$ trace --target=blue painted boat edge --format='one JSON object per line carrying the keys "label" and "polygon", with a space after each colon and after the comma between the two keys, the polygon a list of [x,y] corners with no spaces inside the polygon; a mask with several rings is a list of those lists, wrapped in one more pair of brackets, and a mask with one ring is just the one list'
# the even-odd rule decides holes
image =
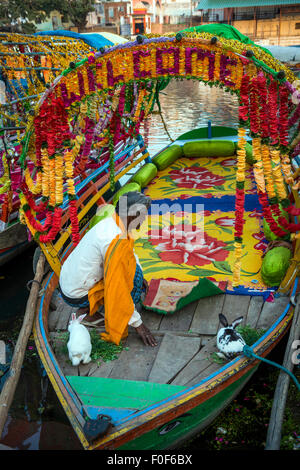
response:
{"label": "blue painted boat edge", "polygon": [[[73,389],[62,372],[50,345],[48,339],[44,326],[43,317],[43,306],[45,297],[44,293],[41,298],[39,309],[38,318],[39,326],[43,341],[47,350],[47,353],[56,371],[59,376],[62,383],[72,399],[81,413],[81,406],[78,406],[78,399]],[[51,273],[49,277],[45,286],[45,293],[47,290],[47,288],[54,274],[55,273]]]}
{"label": "blue painted boat edge", "polygon": [[[124,418],[116,422],[116,426],[123,424],[133,418],[135,418],[166,404],[169,402],[180,398],[187,393],[194,394],[197,389],[221,373],[224,373],[241,359],[239,356],[213,373],[204,379],[197,384],[178,393],[149,407],[144,409],[141,411],[136,413],[130,417]],[[61,380],[72,399],[74,403],[78,403],[78,399],[73,389],[70,384],[62,373],[49,344],[43,324],[42,313],[43,296],[40,303],[39,320],[40,330],[42,334],[44,342],[47,348],[47,351],[55,367],[56,372],[60,376]],[[257,349],[262,343],[266,337],[270,335],[285,316],[292,305],[289,303],[282,314],[278,319],[252,347]],[[296,278],[293,289],[293,296],[296,291],[298,283],[298,278]],[[82,405],[79,410],[82,414]],[[69,248],[68,248],[64,254],[65,256]],[[47,284],[50,282],[50,277]],[[166,148],[170,146],[169,144]]]}
{"label": "blue painted boat edge", "polygon": [[[217,370],[216,372],[210,375],[195,385],[175,394],[168,398],[156,403],[155,404],[127,417],[121,416],[119,420],[115,416],[115,425],[118,426],[132,419],[154,410],[154,409],[166,404],[171,401],[182,398],[182,396],[188,393],[194,394],[197,389],[221,373],[224,373],[241,359],[239,356]],[[78,404],[78,398],[75,392],[58,365],[57,361],[49,344],[43,322],[43,317],[42,313],[43,307],[43,303],[45,294],[43,294],[40,304],[39,315],[39,326],[47,352],[66,390],[74,403],[82,415],[82,404]],[[284,311],[278,319],[252,347],[257,348],[262,344],[266,337],[270,335],[284,318],[291,307],[291,302],[286,307]],[[293,289],[293,296],[296,292],[298,283],[298,278],[296,278]],[[46,290],[54,273],[49,276],[45,289]]]}
{"label": "blue painted boat edge", "polygon": [[[241,357],[237,357],[231,361],[227,364],[220,368],[215,372],[205,378],[197,384],[193,385],[192,387],[188,388],[181,392],[179,392],[171,397],[153,405],[142,411],[135,414],[134,417],[140,416],[145,413],[153,410],[157,407],[166,404],[172,400],[179,398],[189,392],[194,393],[196,389],[202,386],[208,382],[221,373],[226,373],[227,370],[233,366],[239,361],[241,360]],[[291,303],[288,303],[284,311],[277,320],[252,346],[253,349],[258,347],[262,345],[263,341],[272,333],[280,322],[281,322],[288,312],[291,306]],[[294,287],[293,292],[293,296],[296,291],[298,282],[298,278],[296,278]],[[124,424],[128,419],[119,422],[118,424]],[[244,359],[247,360],[246,356]]]}

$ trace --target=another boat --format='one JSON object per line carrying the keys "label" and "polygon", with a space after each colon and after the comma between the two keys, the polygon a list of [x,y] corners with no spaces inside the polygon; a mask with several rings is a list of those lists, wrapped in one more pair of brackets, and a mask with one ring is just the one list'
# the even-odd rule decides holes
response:
{"label": "another boat", "polygon": [[27,35],[8,33],[0,33],[0,63],[1,67],[0,78],[0,129],[1,133],[0,148],[0,266],[8,262],[30,246],[26,227],[19,223],[18,211],[20,201],[18,195],[23,164],[19,161],[21,148],[20,144],[28,121],[39,98],[48,85],[73,61],[77,61],[84,57],[91,51],[114,45],[114,40],[118,42],[127,40],[114,35],[110,39],[96,33],[84,35],[67,31],[47,31],[34,35]]}
{"label": "another boat", "polygon": [[[207,33],[189,33],[148,38],[139,36],[136,40],[93,55],[67,72],[45,93],[37,108],[35,125],[28,126],[24,146],[33,148],[41,163],[34,177],[30,170],[26,171],[21,202],[22,217],[43,251],[52,270],[45,279],[35,321],[34,334],[38,352],[57,395],[84,449],[170,449],[203,429],[231,402],[256,371],[259,363],[250,352],[265,358],[284,336],[290,326],[298,290],[298,223],[291,220],[300,214],[296,164],[292,157],[297,149],[297,137],[288,138],[288,132],[298,126],[300,115],[299,103],[292,103],[291,95],[298,96],[292,73],[260,48]],[[158,347],[145,347],[135,331],[130,331],[115,359],[107,362],[97,359],[87,365],[71,366],[63,349],[67,340],[67,328],[72,309],[66,305],[56,292],[61,264],[88,229],[99,204],[115,203],[120,193],[140,189],[152,198],[152,205],[147,219],[136,236],[135,247],[153,295],[144,299],[142,314],[144,321],[158,340]],[[184,134],[152,159],[138,134],[141,122],[151,111],[165,81],[174,78],[200,80],[239,95],[239,125],[237,129],[210,126]],[[244,327],[240,331],[249,346],[232,358],[220,358],[216,342],[221,311],[230,322],[243,315]],[[271,269],[267,263],[270,253],[282,261],[282,269]],[[84,95],[76,93],[79,73],[86,77]],[[109,141],[109,159],[103,163],[97,152],[106,146]],[[87,178],[83,175],[91,154],[96,165]],[[277,239],[284,253],[276,255],[276,243],[269,246],[266,237]],[[115,156],[113,146],[118,142],[124,142],[122,153]],[[115,184],[124,177],[129,178],[116,194]],[[71,182],[79,172],[83,180],[76,186]],[[60,133],[52,134],[59,117]],[[280,211],[283,206],[288,216],[283,221]],[[67,94],[61,93],[71,83]],[[174,284],[181,287],[174,294]],[[53,108],[57,120],[52,119]],[[43,203],[36,202],[43,195]],[[44,219],[37,219],[43,211]],[[203,239],[195,238],[200,232]]]}

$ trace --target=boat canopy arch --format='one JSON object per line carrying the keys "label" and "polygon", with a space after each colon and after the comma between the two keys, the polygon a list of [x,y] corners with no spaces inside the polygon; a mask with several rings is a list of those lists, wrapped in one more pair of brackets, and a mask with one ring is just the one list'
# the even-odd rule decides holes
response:
{"label": "boat canopy arch", "polygon": [[[114,188],[115,147],[138,137],[141,124],[152,111],[161,91],[171,79],[189,79],[201,81],[211,87],[218,86],[239,96],[239,120],[236,177],[236,220],[235,241],[237,273],[241,262],[242,252],[246,142],[246,132],[250,133],[252,140],[254,167],[258,193],[265,217],[274,232],[282,237],[298,237],[295,233],[299,228],[297,224],[288,224],[281,215],[279,207],[293,211],[285,183],[296,189],[290,158],[299,146],[300,95],[294,74],[270,54],[258,46],[206,32],[185,31],[180,33],[163,36],[138,36],[135,41],[117,45],[90,52],[87,57],[76,63],[72,63],[47,89],[37,105],[34,117],[28,125],[21,157],[24,173],[21,200],[23,218],[38,241],[52,241],[60,230],[60,206],[63,200],[63,181],[68,183],[68,194],[74,229],[76,233],[76,192],[74,186],[74,177],[84,174],[91,165],[100,165],[104,149],[108,151],[111,187]],[[37,226],[32,223],[40,209],[47,212],[45,226]],[[28,167],[29,160],[34,163],[36,173],[34,179]],[[43,205],[37,206],[35,202],[36,195],[43,195]]]}

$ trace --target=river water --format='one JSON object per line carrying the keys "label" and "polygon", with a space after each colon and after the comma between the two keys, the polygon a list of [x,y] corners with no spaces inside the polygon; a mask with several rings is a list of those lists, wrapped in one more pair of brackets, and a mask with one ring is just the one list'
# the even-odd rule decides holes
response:
{"label": "river water", "polygon": [[[31,337],[26,353],[26,357],[22,370],[21,375],[5,427],[0,442],[15,449],[46,450],[69,450],[82,449],[71,426],[41,365]],[[192,81],[172,81],[163,92],[160,99],[164,119],[170,136],[174,140],[183,133],[198,127],[205,126],[209,120],[214,125],[237,126],[238,116],[237,97],[216,88],[212,89],[208,86]],[[0,269],[1,312],[0,317],[1,338],[8,342],[9,339],[16,341],[13,332],[21,326],[29,293],[26,287],[26,283],[33,278],[32,261],[35,246],[32,246],[21,255]],[[159,114],[154,114],[148,121],[149,130],[148,145],[151,156],[171,142]],[[197,441],[194,441],[193,448],[197,448]],[[148,133],[142,127],[142,134]]]}

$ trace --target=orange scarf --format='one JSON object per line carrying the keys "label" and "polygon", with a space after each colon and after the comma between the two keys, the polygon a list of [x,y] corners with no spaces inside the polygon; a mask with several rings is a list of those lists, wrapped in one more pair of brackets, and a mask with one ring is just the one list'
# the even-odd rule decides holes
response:
{"label": "orange scarf", "polygon": [[100,306],[104,303],[105,313],[105,326],[106,332],[101,334],[102,339],[119,345],[121,339],[128,335],[128,323],[134,311],[134,304],[131,296],[136,268],[136,261],[133,250],[134,241],[128,234],[127,238],[124,234],[124,227],[118,215],[114,214],[115,221],[122,230],[122,234],[118,235],[110,244],[105,256],[104,267],[104,278],[99,281],[94,287],[89,290],[88,297],[90,305],[90,315],[94,314]]}

